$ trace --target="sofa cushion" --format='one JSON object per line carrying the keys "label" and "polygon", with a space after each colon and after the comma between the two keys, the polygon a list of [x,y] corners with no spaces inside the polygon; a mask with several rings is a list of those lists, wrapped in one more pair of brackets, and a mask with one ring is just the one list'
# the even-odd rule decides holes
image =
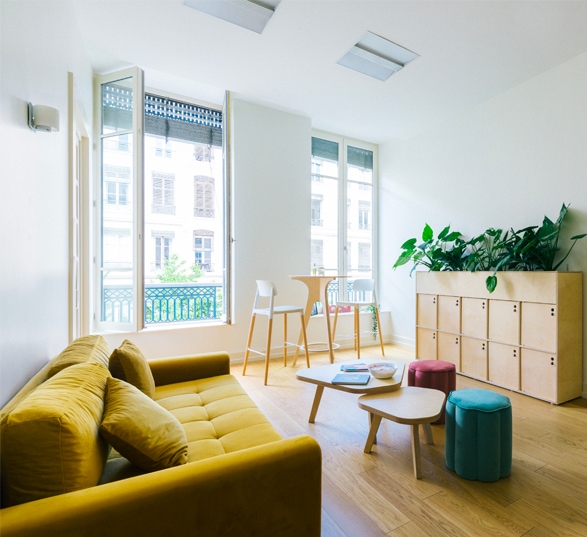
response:
{"label": "sofa cushion", "polygon": [[106,381],[110,374],[105,365],[95,362],[69,366],[38,387],[11,412],[6,422],[2,437],[2,488],[4,505],[14,505],[94,486],[98,483],[108,455],[108,445],[98,433],[103,412]]}
{"label": "sofa cushion", "polygon": [[124,340],[121,346],[114,350],[109,361],[109,368],[113,377],[120,379],[129,383],[136,387],[148,396],[152,398],[155,392],[155,385],[152,373],[146,360],[140,349],[129,340]]}
{"label": "sofa cushion", "polygon": [[91,335],[78,338],[65,348],[54,361],[47,374],[48,379],[69,366],[81,363],[96,361],[107,367],[109,362],[110,350],[104,338],[99,335]]}
{"label": "sofa cushion", "polygon": [[174,415],[182,425],[186,433],[188,444],[188,463],[283,439],[248,395],[233,375],[223,375],[213,377],[169,385],[157,386],[155,394],[155,400]]}
{"label": "sofa cushion", "polygon": [[134,464],[147,471],[159,470],[187,463],[188,448],[186,435],[180,423],[173,415],[134,386],[119,379],[109,378],[107,384],[104,415],[100,429],[101,434],[118,452]]}

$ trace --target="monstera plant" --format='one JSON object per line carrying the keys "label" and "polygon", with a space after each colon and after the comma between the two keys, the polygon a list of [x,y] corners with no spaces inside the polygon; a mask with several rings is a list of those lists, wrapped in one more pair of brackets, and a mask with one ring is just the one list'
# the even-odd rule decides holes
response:
{"label": "monstera plant", "polygon": [[481,234],[466,241],[458,231],[451,231],[449,226],[445,227],[435,239],[433,229],[426,223],[423,231],[421,244],[415,237],[408,240],[401,245],[402,252],[393,266],[394,269],[411,261],[413,265],[410,275],[418,266],[426,266],[430,271],[451,270],[480,271],[494,271],[486,280],[486,286],[489,292],[494,292],[498,281],[497,272],[506,270],[547,271],[557,270],[567,258],[578,240],[586,237],[587,233],[571,236],[571,245],[560,257],[559,238],[562,225],[568,210],[568,205],[563,204],[557,219],[553,221],[545,216],[541,225],[527,227],[516,231],[512,228],[504,232],[502,229],[490,228]]}

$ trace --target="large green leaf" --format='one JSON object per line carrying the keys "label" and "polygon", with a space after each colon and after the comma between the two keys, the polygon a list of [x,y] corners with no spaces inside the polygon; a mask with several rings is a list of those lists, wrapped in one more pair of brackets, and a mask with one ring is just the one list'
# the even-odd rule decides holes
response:
{"label": "large green leaf", "polygon": [[401,245],[401,249],[406,250],[413,250],[415,247],[417,240],[416,238],[412,238],[406,241]]}
{"label": "large green leaf", "polygon": [[497,285],[497,277],[495,274],[486,278],[486,286],[487,290],[491,293],[493,293]]}
{"label": "large green leaf", "polygon": [[445,238],[448,234],[450,230],[450,226],[451,225],[447,226],[440,232],[438,236],[438,240],[445,240]]}
{"label": "large green leaf", "polygon": [[422,234],[422,241],[427,242],[432,240],[434,235],[432,228],[426,223]]}

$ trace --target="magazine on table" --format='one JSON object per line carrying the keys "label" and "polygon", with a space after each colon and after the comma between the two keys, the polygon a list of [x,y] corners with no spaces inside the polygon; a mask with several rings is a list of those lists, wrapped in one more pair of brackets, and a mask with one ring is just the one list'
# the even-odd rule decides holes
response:
{"label": "magazine on table", "polygon": [[340,368],[342,370],[340,371],[349,372],[369,372],[369,370],[368,366],[364,363],[357,363],[353,364],[342,364]]}
{"label": "magazine on table", "polygon": [[357,385],[367,385],[371,377],[370,373],[339,373],[331,380],[332,384]]}

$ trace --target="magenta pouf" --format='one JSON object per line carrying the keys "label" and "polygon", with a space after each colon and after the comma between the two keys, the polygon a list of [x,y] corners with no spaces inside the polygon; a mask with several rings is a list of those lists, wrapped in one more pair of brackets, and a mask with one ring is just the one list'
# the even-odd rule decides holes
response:
{"label": "magenta pouf", "polygon": [[[436,389],[444,392],[448,398],[450,393],[456,389],[456,369],[453,363],[440,360],[417,360],[409,364],[408,373],[408,386],[412,386]],[[433,424],[445,424],[445,411],[443,410],[442,416]]]}

